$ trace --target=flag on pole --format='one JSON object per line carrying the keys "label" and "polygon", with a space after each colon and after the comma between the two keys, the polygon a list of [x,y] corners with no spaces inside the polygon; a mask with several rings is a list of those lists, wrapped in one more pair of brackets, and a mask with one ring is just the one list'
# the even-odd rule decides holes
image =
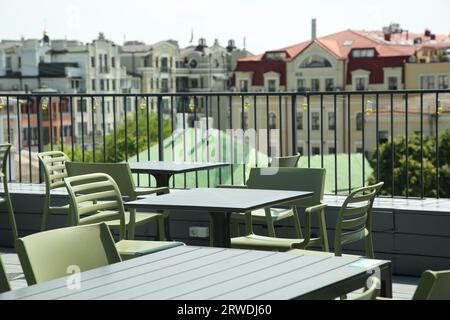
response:
{"label": "flag on pole", "polygon": [[192,43],[194,39],[194,35],[193,28],[191,28],[191,35],[190,42],[188,43]]}

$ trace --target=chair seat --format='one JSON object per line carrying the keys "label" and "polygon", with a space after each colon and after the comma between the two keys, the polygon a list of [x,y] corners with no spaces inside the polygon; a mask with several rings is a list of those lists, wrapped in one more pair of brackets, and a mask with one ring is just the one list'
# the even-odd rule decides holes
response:
{"label": "chair seat", "polygon": [[231,246],[235,248],[252,249],[270,249],[274,250],[287,251],[292,249],[295,244],[300,246],[304,243],[303,239],[299,239],[277,238],[264,236],[253,234],[250,235],[233,238],[231,240]]}
{"label": "chair seat", "polygon": [[[118,215],[118,211],[102,211],[102,212],[80,219],[80,225],[95,223],[98,221],[105,221],[109,227],[120,227],[120,220],[116,218]],[[135,224],[136,226],[155,220],[164,218],[164,214],[152,213],[148,213],[137,212],[135,215]],[[129,226],[130,220],[130,212],[125,212],[125,224]],[[111,220],[107,221],[108,217],[112,217]]]}
{"label": "chair seat", "polygon": [[[270,210],[271,212],[271,216],[273,221],[277,221],[290,217],[294,215],[293,210],[290,208],[272,208]],[[261,222],[265,222],[266,220],[266,216],[265,209],[257,209],[259,210],[252,211],[252,220],[258,221]],[[245,219],[245,213],[233,213],[231,217],[231,219],[241,220],[244,221]]]}
{"label": "chair seat", "polygon": [[116,243],[116,247],[123,261],[140,256],[153,253],[175,247],[185,245],[185,244],[181,242],[169,241],[149,241],[127,240],[122,240]]}

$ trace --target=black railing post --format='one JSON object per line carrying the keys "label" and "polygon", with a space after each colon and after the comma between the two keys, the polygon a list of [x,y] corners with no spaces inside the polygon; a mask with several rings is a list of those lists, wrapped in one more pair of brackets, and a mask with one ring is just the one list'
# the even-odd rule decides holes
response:
{"label": "black railing post", "polygon": [[162,103],[163,101],[161,96],[158,96],[157,101],[157,106],[158,126],[158,145],[159,157],[159,161],[164,161],[164,148],[163,139],[164,141],[163,132],[163,112]]}
{"label": "black railing post", "polygon": [[297,97],[295,94],[291,96],[291,111],[292,117],[291,121],[292,131],[292,152],[291,154],[293,155],[297,153],[297,142],[298,144],[297,137],[298,139],[297,130]]}

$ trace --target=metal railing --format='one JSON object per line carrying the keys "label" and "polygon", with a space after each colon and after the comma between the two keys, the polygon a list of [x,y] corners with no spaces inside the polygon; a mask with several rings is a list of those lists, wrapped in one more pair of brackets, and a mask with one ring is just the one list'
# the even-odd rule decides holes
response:
{"label": "metal railing", "polygon": [[[208,186],[224,183],[244,183],[251,166],[270,166],[270,160],[273,156],[302,153],[300,167],[325,167],[327,171],[327,193],[344,194],[357,187],[381,180],[385,181],[384,195],[395,197],[450,197],[449,185],[447,179],[450,172],[450,150],[446,150],[450,137],[450,90],[404,90],[400,91],[266,92],[240,92],[149,94],[0,94],[0,117],[3,128],[0,142],[11,142],[15,148],[15,161],[9,164],[11,180],[34,183],[42,181],[35,153],[47,150],[61,150],[68,153],[73,160],[104,162],[160,160],[177,161],[225,161],[231,163],[230,169],[216,169],[205,172],[205,176],[194,172],[191,185],[186,174],[171,183],[177,187]],[[152,178],[138,175],[138,183],[152,185]],[[193,135],[195,140],[189,147],[187,142]],[[237,152],[244,156],[236,160]],[[247,133],[253,129],[253,136]]]}

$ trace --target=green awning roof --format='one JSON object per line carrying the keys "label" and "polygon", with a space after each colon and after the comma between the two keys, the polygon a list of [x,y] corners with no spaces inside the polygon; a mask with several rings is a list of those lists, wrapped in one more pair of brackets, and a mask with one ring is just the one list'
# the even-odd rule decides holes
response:
{"label": "green awning roof", "polygon": [[[268,166],[268,158],[266,154],[256,150],[251,144],[245,143],[243,137],[233,137],[225,132],[214,129],[209,129],[207,137],[203,131],[190,128],[185,130],[175,131],[173,135],[164,140],[164,160],[179,162],[226,162],[235,164],[229,167],[194,173],[180,174],[175,176],[175,181],[171,180],[170,187],[186,188],[199,187],[213,187],[219,184],[243,184],[249,172],[250,167],[254,167],[257,161],[260,167]],[[351,187],[354,188],[363,186],[363,162],[365,167],[364,181],[374,172],[368,161],[360,154],[351,154]],[[347,193],[349,185],[348,180],[349,169],[348,164],[349,158],[347,154],[337,154],[337,188],[339,193]],[[324,155],[324,166],[327,170],[325,192],[329,194],[335,192],[335,155]],[[158,145],[156,144],[141,152],[137,155],[129,158],[128,162],[145,161],[158,161]],[[136,181],[140,186],[149,186],[149,176],[144,174],[135,175]],[[311,156],[310,161],[312,168],[321,168],[321,156]],[[302,156],[299,162],[299,167],[308,168],[308,156]],[[150,186],[156,186],[154,178],[150,177]],[[247,163],[244,169],[243,162]]]}

